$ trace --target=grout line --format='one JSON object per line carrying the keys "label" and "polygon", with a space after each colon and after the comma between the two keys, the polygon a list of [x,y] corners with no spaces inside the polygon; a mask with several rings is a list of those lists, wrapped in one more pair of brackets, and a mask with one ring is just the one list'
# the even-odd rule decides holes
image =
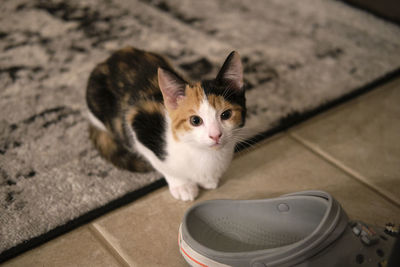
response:
{"label": "grout line", "polygon": [[293,139],[299,143],[318,156],[322,158],[329,163],[342,171],[362,184],[382,197],[386,200],[393,204],[400,209],[400,204],[395,196],[390,192],[384,189],[380,188],[376,186],[372,183],[364,176],[358,172],[347,166],[343,163],[324,151],[316,145],[304,139],[292,131],[287,134]]}
{"label": "grout line", "polygon": [[88,227],[91,232],[106,249],[117,261],[119,263],[123,266],[128,267],[132,266],[127,259],[127,257],[118,251],[118,249],[113,246],[107,237],[108,234],[103,231],[93,223],[90,223]]}

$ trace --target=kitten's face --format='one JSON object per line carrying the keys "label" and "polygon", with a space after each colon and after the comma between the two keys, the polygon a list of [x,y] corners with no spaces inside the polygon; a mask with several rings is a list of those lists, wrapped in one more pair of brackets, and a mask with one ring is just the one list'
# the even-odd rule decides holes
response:
{"label": "kitten's face", "polygon": [[[177,108],[169,112],[171,123],[172,132],[175,139],[195,146],[207,148],[219,149],[229,143],[236,143],[239,129],[243,126],[245,110],[244,103],[244,96],[233,96],[234,92],[229,91],[225,88],[218,88],[211,83],[204,83],[191,86],[187,86],[185,92],[185,97],[182,97],[177,103]],[[243,101],[238,100],[243,98]]]}
{"label": "kitten's face", "polygon": [[237,142],[237,138],[238,130],[244,125],[246,110],[243,83],[243,70],[239,54],[233,51],[226,59],[215,80],[190,85],[174,74],[162,69],[158,69],[158,82],[163,95],[164,103],[170,117],[173,136],[175,140],[189,143],[197,146],[211,148],[220,148],[228,143]]}

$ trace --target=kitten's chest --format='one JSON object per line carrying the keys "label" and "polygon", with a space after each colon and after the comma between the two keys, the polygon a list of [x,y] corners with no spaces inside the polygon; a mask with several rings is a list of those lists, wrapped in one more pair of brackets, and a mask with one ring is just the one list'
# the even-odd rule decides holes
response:
{"label": "kitten's chest", "polygon": [[171,144],[168,148],[168,156],[165,162],[166,167],[174,171],[176,176],[183,176],[199,181],[203,180],[219,178],[227,168],[232,159],[233,153],[233,149],[231,146],[227,146],[219,150],[207,149],[201,149],[183,144]]}

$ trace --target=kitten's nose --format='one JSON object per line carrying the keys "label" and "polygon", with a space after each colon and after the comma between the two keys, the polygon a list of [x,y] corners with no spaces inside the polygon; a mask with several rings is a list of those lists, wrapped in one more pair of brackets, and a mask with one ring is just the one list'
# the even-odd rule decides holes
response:
{"label": "kitten's nose", "polygon": [[222,134],[221,132],[217,132],[217,133],[210,134],[209,137],[210,138],[216,142],[217,143],[218,143],[220,138],[221,138]]}

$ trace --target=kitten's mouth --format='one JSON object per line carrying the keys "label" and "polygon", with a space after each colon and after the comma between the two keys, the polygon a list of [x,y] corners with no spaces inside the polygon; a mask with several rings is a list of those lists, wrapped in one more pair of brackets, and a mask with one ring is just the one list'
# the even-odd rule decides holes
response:
{"label": "kitten's mouth", "polygon": [[217,150],[223,147],[223,144],[219,142],[217,143],[213,143],[215,144],[210,145],[210,148],[216,149]]}

